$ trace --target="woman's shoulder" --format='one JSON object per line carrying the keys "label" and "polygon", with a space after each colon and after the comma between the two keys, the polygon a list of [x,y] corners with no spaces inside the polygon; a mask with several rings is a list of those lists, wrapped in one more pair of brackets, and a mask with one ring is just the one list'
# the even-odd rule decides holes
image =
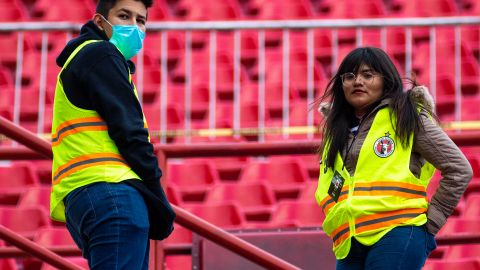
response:
{"label": "woman's shoulder", "polygon": [[423,85],[419,86],[415,86],[410,92],[410,94],[413,99],[419,106],[424,108],[428,111],[430,112],[434,110],[435,106],[435,104],[434,100],[427,87]]}

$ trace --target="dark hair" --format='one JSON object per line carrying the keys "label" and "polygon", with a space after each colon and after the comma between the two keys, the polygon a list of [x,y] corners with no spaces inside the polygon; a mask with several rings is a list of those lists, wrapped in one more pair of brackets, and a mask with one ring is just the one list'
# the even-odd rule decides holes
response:
{"label": "dark hair", "polygon": [[[354,108],[347,101],[344,95],[341,77],[339,76],[347,72],[351,72],[356,73],[363,64],[367,65],[374,71],[382,75],[384,81],[383,90],[380,100],[387,98],[391,99],[390,107],[393,115],[392,117],[397,119],[396,125],[394,129],[399,138],[402,145],[409,146],[409,136],[420,128],[420,121],[417,106],[419,106],[410,94],[410,90],[405,92],[403,90],[403,82],[394,64],[387,54],[382,49],[371,47],[364,47],[355,49],[348,54],[341,63],[336,74],[327,85],[325,93],[316,103],[324,101],[331,101],[332,105],[324,123],[322,150],[324,149],[327,142],[330,144],[325,163],[327,167],[333,168],[337,153],[342,153],[349,134],[349,124],[354,116]],[[372,107],[378,105],[377,101]],[[413,80],[412,85],[417,85]]]}
{"label": "dark hair", "polygon": [[[96,13],[98,13],[105,17],[106,18],[108,18],[108,14],[111,8],[112,9],[114,7],[118,0],[98,0],[98,2],[96,8]],[[146,8],[150,8],[152,6],[153,2],[153,0],[134,0],[137,1],[141,2],[144,4]]]}

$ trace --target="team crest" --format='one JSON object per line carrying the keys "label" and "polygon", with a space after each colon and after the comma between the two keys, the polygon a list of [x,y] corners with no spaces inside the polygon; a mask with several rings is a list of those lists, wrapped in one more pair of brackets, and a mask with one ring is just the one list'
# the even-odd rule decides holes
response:
{"label": "team crest", "polygon": [[390,138],[390,134],[387,132],[384,136],[376,140],[374,144],[374,151],[376,155],[382,158],[385,158],[391,156],[395,149],[395,144],[392,138]]}

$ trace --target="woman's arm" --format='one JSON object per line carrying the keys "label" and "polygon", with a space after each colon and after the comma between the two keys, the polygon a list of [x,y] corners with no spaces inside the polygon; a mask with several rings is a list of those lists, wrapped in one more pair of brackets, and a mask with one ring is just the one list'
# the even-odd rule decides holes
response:
{"label": "woman's arm", "polygon": [[420,118],[424,128],[416,133],[413,150],[419,154],[438,169],[441,173],[442,178],[438,187],[430,201],[427,215],[428,219],[427,226],[427,230],[431,233],[436,234],[445,223],[460,200],[467,186],[473,175],[472,169],[466,158],[460,150],[442,129],[429,116],[426,112],[422,111]]}

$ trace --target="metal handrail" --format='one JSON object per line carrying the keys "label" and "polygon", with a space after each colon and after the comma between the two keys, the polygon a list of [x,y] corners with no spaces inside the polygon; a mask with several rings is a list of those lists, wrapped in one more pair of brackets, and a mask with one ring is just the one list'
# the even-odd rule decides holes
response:
{"label": "metal handrail", "polygon": [[[177,216],[176,222],[188,229],[210,240],[215,242],[224,247],[260,265],[269,269],[277,269],[294,270],[299,268],[243,240],[208,222],[188,212],[177,206],[173,205],[172,206]],[[29,131],[14,124],[5,118],[0,116],[0,132],[26,146],[51,159],[53,155],[50,143],[37,137]],[[13,241],[17,246],[22,243]],[[37,252],[35,255],[39,255]]]}
{"label": "metal handrail", "polygon": [[[346,28],[369,27],[377,28],[386,27],[395,27],[399,26],[408,27],[437,26],[446,26],[463,25],[480,24],[480,16],[453,16],[451,17],[433,17],[425,18],[421,17],[403,18],[379,18],[357,19],[336,19],[280,20],[248,21],[237,20],[233,21],[154,21],[148,22],[148,30],[153,31],[176,30],[226,30],[259,29],[271,30],[274,29],[298,29],[321,28]],[[23,31],[79,31],[82,25],[81,23],[74,23],[65,21],[63,22],[14,22],[0,23],[0,32]]]}
{"label": "metal handrail", "polygon": [[10,230],[4,226],[0,224],[0,239],[3,239],[10,243],[15,245],[20,249],[60,269],[73,270],[79,270],[84,269],[77,265],[61,257],[57,254],[36,243],[35,243],[20,235]]}

